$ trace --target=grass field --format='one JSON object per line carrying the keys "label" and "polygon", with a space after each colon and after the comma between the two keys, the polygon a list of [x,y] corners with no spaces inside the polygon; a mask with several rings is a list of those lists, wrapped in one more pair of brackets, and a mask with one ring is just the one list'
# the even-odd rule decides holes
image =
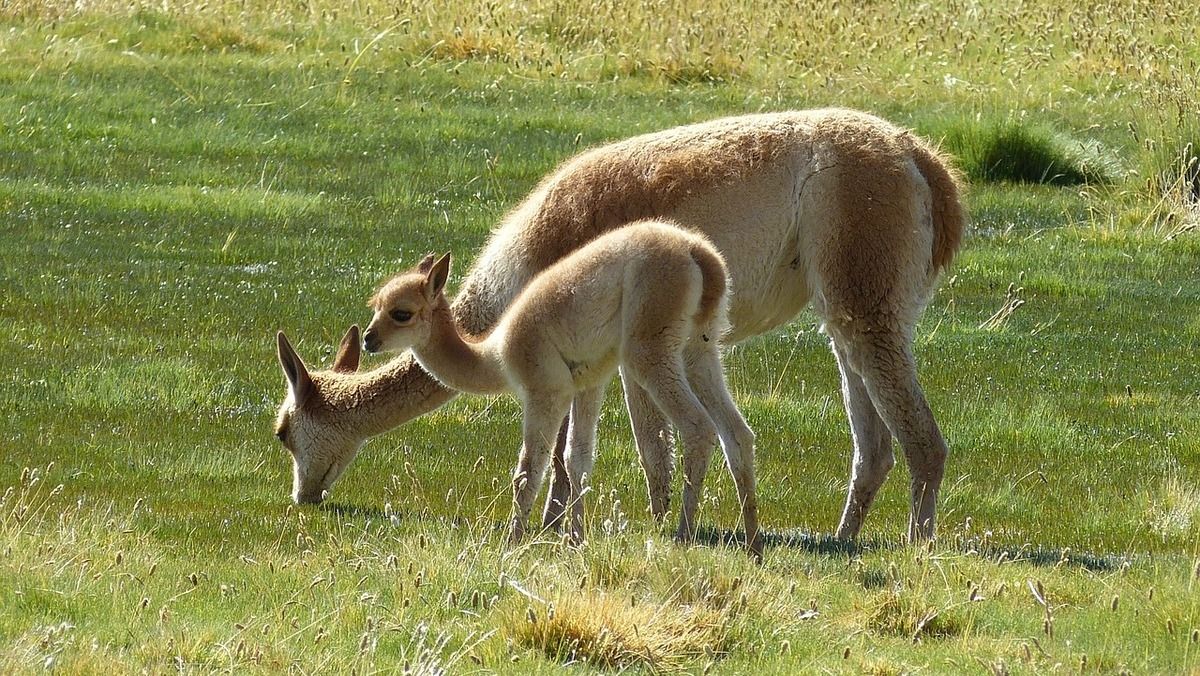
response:
{"label": "grass field", "polygon": [[[1196,143],[1200,140],[1199,11],[1192,3],[1102,3],[1079,9],[993,2],[847,8],[825,3],[671,2],[464,2],[445,12],[409,1],[136,3],[17,2],[0,3],[0,332],[0,553],[0,672],[555,672],[571,668],[786,673],[1200,672],[1200,217]],[[322,508],[290,505],[290,465],[270,426],[284,389],[272,334],[283,327],[309,363],[325,365],[346,326],[369,319],[364,302],[380,277],[426,252],[448,250],[466,265],[498,219],[559,161],[587,145],[720,115],[830,105],[867,108],[941,142],[970,176],[971,236],[923,318],[917,343],[922,379],[952,449],[936,544],[906,548],[907,474],[898,466],[854,547],[829,540],[844,498],[850,444],[833,361],[811,315],[729,352],[729,380],[758,438],[760,515],[771,536],[763,567],[720,542],[737,522],[730,479],[714,470],[702,514],[706,545],[681,550],[650,519],[625,415],[614,387],[602,421],[588,545],[577,550],[545,537],[515,551],[502,545],[521,412],[509,399],[467,398],[370,442]]]}

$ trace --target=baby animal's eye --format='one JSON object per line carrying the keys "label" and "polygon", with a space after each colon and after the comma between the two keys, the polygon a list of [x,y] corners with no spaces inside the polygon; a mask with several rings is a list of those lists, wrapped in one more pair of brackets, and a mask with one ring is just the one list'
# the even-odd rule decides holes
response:
{"label": "baby animal's eye", "polygon": [[412,319],[413,313],[405,310],[395,310],[390,313],[390,317],[395,321],[399,323],[405,323]]}
{"label": "baby animal's eye", "polygon": [[281,429],[276,432],[275,436],[282,442],[286,442],[287,434],[287,429]]}

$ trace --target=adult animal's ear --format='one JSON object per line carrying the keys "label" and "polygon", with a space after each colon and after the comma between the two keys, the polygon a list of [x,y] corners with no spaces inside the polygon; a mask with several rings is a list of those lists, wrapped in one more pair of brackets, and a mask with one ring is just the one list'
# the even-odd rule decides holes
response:
{"label": "adult animal's ear", "polygon": [[435,255],[432,253],[428,253],[417,266],[418,271],[422,274],[428,274],[435,262]]}
{"label": "adult animal's ear", "polygon": [[291,345],[283,332],[279,331],[277,335],[277,355],[297,408],[302,407],[315,389],[312,380],[306,367]]}
{"label": "adult animal's ear", "polygon": [[360,329],[356,324],[350,327],[342,339],[339,349],[333,363],[332,370],[341,373],[354,373],[359,369],[361,350]]}
{"label": "adult animal's ear", "polygon": [[451,258],[451,254],[448,252],[435,262],[426,276],[426,283],[425,294],[430,301],[436,298],[438,294],[443,291],[449,275]]}

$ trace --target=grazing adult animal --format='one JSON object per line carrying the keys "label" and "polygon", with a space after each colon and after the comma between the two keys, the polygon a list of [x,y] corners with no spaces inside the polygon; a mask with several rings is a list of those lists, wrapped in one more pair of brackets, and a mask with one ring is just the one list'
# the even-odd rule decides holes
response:
{"label": "grazing adult animal", "polygon": [[509,533],[513,542],[522,539],[564,417],[570,422],[564,463],[569,481],[570,535],[575,542],[583,540],[583,499],[592,473],[596,430],[605,388],[619,366],[624,379],[642,388],[677,430],[682,444],[685,479],[677,541],[695,540],[697,510],[713,447],[719,441],[737,489],[750,552],[761,559],[762,545],[758,532],[753,456],[754,436],[726,389],[718,343],[727,328],[727,271],[714,247],[701,236],[658,221],[643,221],[603,234],[544,270],[526,285],[488,334],[471,341],[460,335],[444,291],[450,268],[450,253],[435,262],[431,254],[418,267],[387,280],[369,301],[374,314],[362,340],[367,352],[411,350],[419,364],[448,388],[476,394],[513,393],[523,406],[522,447],[513,480],[515,512]]}
{"label": "grazing adult animal", "polygon": [[[848,494],[836,535],[843,539],[856,537],[879,488],[895,463],[890,439],[897,437],[911,469],[909,538],[931,538],[948,449],[918,381],[912,346],[913,330],[940,274],[958,249],[966,223],[956,174],[940,154],[916,136],[872,115],[839,108],[732,117],[639,136],[582,152],[543,180],[491,235],[451,306],[459,329],[466,335],[485,334],[535,274],[607,231],[642,218],[665,218],[709,237],[726,261],[731,279],[729,342],[734,343],[784,324],[808,304],[820,318],[838,363],[854,447]],[[368,438],[440,406],[454,396],[408,355],[366,374],[314,373],[310,395],[302,399],[291,394],[279,410],[279,429],[304,428],[285,442],[294,457],[296,501],[319,501]],[[666,512],[673,456],[668,422],[639,385],[624,381],[625,395],[655,515]],[[544,521],[558,524],[570,483],[557,460]]]}

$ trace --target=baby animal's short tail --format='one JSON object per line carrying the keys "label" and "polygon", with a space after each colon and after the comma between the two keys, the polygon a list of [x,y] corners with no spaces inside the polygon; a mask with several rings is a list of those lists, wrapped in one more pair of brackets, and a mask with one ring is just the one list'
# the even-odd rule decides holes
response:
{"label": "baby animal's short tail", "polygon": [[728,276],[725,262],[712,246],[706,242],[693,244],[690,250],[690,255],[700,270],[702,279],[702,287],[700,299],[695,318],[696,325],[705,335],[708,340],[719,340],[728,330],[727,301]]}

